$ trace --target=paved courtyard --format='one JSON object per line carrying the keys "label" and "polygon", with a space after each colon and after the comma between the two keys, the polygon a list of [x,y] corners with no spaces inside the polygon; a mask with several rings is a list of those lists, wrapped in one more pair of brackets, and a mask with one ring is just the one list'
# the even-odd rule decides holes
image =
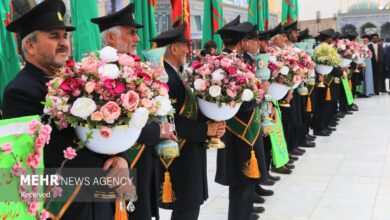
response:
{"label": "paved courtyard", "polygon": [[[259,219],[268,220],[306,220],[310,219],[317,220],[327,219],[332,220],[363,220],[367,219],[384,220],[390,220],[390,95],[385,95],[368,98],[362,98],[355,100],[361,110],[341,120],[337,130],[329,137],[318,137],[316,141],[317,147],[312,149],[306,148],[307,152],[295,163],[296,167],[291,175],[286,175],[275,185],[267,189],[274,189],[275,195],[271,197],[267,197],[264,206],[266,210]],[[214,179],[216,167],[216,150],[208,150],[209,198],[201,208],[199,220],[226,220],[228,205],[228,188],[215,183]],[[170,215],[169,211],[160,209],[161,219],[168,220]]]}

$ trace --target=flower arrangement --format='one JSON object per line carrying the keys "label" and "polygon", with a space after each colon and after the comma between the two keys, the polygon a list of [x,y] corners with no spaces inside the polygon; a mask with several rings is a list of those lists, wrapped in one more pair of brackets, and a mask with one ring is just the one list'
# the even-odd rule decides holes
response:
{"label": "flower arrangement", "polygon": [[241,58],[238,58],[236,54],[233,53],[229,54],[222,54],[218,56],[206,56],[202,61],[194,61],[185,71],[187,75],[186,84],[193,88],[195,95],[206,101],[219,104],[225,103],[230,105],[234,105],[246,101],[250,101],[254,99],[259,102],[263,99],[264,91],[261,85],[261,80],[255,77],[252,67],[244,62]]}
{"label": "flower arrangement", "polygon": [[361,48],[361,46],[358,42],[347,40],[349,39],[341,39],[336,42],[336,46],[338,51],[342,58],[348,59],[356,61],[357,60],[359,56],[359,52]]}
{"label": "flower arrangement", "polygon": [[298,84],[303,80],[307,78],[314,70],[315,64],[307,53],[302,50],[298,48],[294,48],[289,46],[282,50],[278,48],[274,49],[275,52],[272,54],[276,55],[276,61],[269,61],[268,67],[271,71],[271,82],[273,82],[291,87]]}
{"label": "flower arrangement", "polygon": [[335,67],[339,66],[341,62],[341,57],[338,53],[336,48],[326,43],[322,43],[314,49],[314,52],[312,57],[313,61],[317,64],[321,64],[323,65]]}
{"label": "flower arrangement", "polygon": [[59,70],[52,80],[47,83],[48,91],[45,103],[45,113],[51,116],[59,128],[64,128],[69,125],[74,126],[83,126],[92,129],[99,129],[102,136],[108,138],[111,134],[111,129],[117,126],[125,125],[143,127],[147,120],[152,120],[158,116],[165,116],[174,112],[168,94],[169,89],[167,85],[159,80],[164,71],[162,67],[153,67],[148,63],[142,63],[140,57],[136,55],[118,54],[115,48],[110,47],[106,47],[95,53],[87,53],[85,57],[78,63],[71,61],[63,68]]}
{"label": "flower arrangement", "polygon": [[368,46],[357,42],[355,43],[360,44],[359,51],[358,49],[359,57],[360,58],[364,58],[362,59],[370,58],[372,57],[372,53],[370,49],[369,50]]}

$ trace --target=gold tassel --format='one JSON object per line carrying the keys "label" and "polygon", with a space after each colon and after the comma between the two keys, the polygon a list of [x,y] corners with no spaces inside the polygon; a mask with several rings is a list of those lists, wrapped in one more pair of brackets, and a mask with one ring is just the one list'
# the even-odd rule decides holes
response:
{"label": "gold tassel", "polygon": [[172,189],[172,185],[170,175],[168,171],[166,171],[164,175],[164,182],[162,188],[162,202],[165,203],[171,203],[176,200],[175,199],[174,193]]}
{"label": "gold tassel", "polygon": [[117,198],[116,203],[115,220],[128,220],[128,218],[126,208],[126,204],[125,200],[122,200],[118,199]]}
{"label": "gold tassel", "polygon": [[352,82],[350,78],[349,81],[348,81],[350,89],[352,90]]}
{"label": "gold tassel", "polygon": [[325,96],[326,101],[330,101],[331,100],[331,96],[330,87],[328,87],[326,93],[326,98]]}
{"label": "gold tassel", "polygon": [[255,178],[260,178],[260,173],[258,165],[258,162],[256,157],[255,152],[252,147],[251,154],[251,156],[249,160],[248,160],[246,164],[243,172],[247,177],[257,179]]}
{"label": "gold tassel", "polygon": [[311,98],[309,95],[307,102],[306,110],[308,113],[312,112],[312,107]]}

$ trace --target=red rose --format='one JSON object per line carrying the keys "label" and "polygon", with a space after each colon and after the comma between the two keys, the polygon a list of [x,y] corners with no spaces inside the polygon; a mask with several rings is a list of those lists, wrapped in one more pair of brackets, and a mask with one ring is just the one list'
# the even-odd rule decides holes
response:
{"label": "red rose", "polygon": [[131,56],[134,60],[136,62],[141,62],[141,57],[138,55],[133,54],[129,54],[129,56]]}
{"label": "red rose", "polygon": [[281,77],[278,78],[278,83],[283,84],[284,84],[285,80],[285,78]]}
{"label": "red rose", "polygon": [[60,88],[61,89],[68,94],[70,94],[74,92],[72,91],[78,90],[80,88],[80,84],[76,79],[72,78],[69,78],[67,79],[61,83]]}
{"label": "red rose", "polygon": [[198,69],[203,66],[203,62],[199,61],[195,61],[192,63],[192,67],[194,70]]}
{"label": "red rose", "polygon": [[106,79],[104,82],[104,86],[108,89],[109,89],[112,94],[115,95],[123,93],[125,90],[125,86],[122,82],[113,80],[111,79]]}
{"label": "red rose", "polygon": [[66,62],[66,67],[71,68],[73,68],[75,64],[74,60],[72,59],[68,59]]}
{"label": "red rose", "polygon": [[233,75],[237,73],[237,69],[233,66],[228,66],[227,68],[226,66],[226,71],[230,74],[228,75]]}

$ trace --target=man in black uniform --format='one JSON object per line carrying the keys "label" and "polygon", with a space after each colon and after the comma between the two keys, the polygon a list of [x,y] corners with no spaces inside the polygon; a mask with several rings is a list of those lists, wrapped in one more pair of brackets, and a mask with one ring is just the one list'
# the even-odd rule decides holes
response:
{"label": "man in black uniform", "polygon": [[[162,123],[152,122],[144,127],[138,140],[137,143],[142,145],[137,153],[137,161],[132,161],[131,168],[137,168],[137,192],[138,200],[134,203],[135,207],[134,211],[129,213],[130,219],[140,219],[144,220],[151,219],[154,215],[158,220],[158,203],[159,199],[158,194],[161,185],[158,174],[160,165],[160,161],[158,157],[154,155],[154,147],[163,139],[167,139],[176,140],[169,123]],[[143,28],[143,25],[137,24],[134,19],[134,4],[130,4],[122,9],[114,13],[102,17],[90,19],[92,22],[98,24],[101,35],[103,46],[110,46],[118,50],[119,53],[136,54],[136,47],[140,39],[137,32],[139,28]]]}
{"label": "man in black uniform", "polygon": [[[68,32],[74,30],[74,27],[68,26],[63,23],[63,17],[66,9],[64,3],[60,0],[47,0],[42,2],[25,14],[8,25],[6,30],[18,33],[22,41],[22,49],[27,63],[11,83],[5,88],[3,107],[4,118],[11,118],[32,115],[42,115],[44,108],[43,104],[47,91],[46,84],[54,74],[54,70],[63,66],[68,58],[69,46]],[[126,159],[125,153],[111,156],[97,154],[90,151],[85,147],[77,152],[77,157],[69,161],[65,165],[66,168],[123,168],[127,169],[129,165]],[[60,131],[53,126],[50,143],[44,149],[44,164],[46,168],[59,168],[64,159],[63,152],[67,147],[75,145],[73,141],[76,137],[74,129],[69,127]],[[113,203],[104,202],[96,203],[79,203],[73,202],[59,219],[81,219],[100,220],[114,219],[114,214],[115,208]],[[123,191],[122,185],[116,188],[117,192]],[[128,173],[121,173],[118,177],[128,176]]]}
{"label": "man in black uniform", "polygon": [[168,46],[164,58],[164,66],[169,78],[168,82],[170,98],[177,100],[173,105],[176,111],[175,116],[175,123],[177,134],[180,139],[180,156],[165,163],[165,169],[161,169],[161,173],[165,176],[165,182],[170,175],[172,182],[172,188],[177,200],[172,203],[166,204],[161,204],[162,208],[173,209],[171,220],[194,220],[198,218],[200,206],[208,197],[206,148],[205,142],[208,137],[222,137],[225,132],[225,122],[220,122],[206,121],[200,114],[198,110],[196,100],[191,90],[185,87],[180,77],[181,73],[180,69],[185,63],[185,58],[188,51],[188,42],[184,34],[186,23],[176,28],[162,33],[150,40],[157,43],[157,47],[161,47]]}
{"label": "man in black uniform", "polygon": [[[262,143],[262,139],[260,133],[260,115],[258,111],[258,104],[254,102],[244,102],[241,106],[239,111],[234,118],[227,121],[227,131],[224,137],[225,149],[218,149],[217,162],[216,182],[225,185],[229,186],[229,204],[228,219],[233,220],[237,219],[244,220],[248,220],[252,218],[252,212],[260,213],[265,210],[261,207],[253,208],[253,197],[255,190],[255,185],[259,184],[267,179],[267,171],[264,159],[265,158]],[[253,25],[247,22],[240,24],[238,17],[227,24],[217,32],[221,37],[225,46],[224,53],[231,53],[235,51],[239,57],[244,51],[246,43],[246,37],[249,32],[253,31]],[[252,155],[256,157],[258,162],[258,168],[260,172],[260,176],[250,177],[243,172],[243,167]],[[239,131],[236,131],[234,126],[232,126],[233,120],[239,120],[245,123],[247,128],[253,126],[257,128],[248,141],[247,135],[241,135]],[[259,218],[256,214],[253,218]]]}

